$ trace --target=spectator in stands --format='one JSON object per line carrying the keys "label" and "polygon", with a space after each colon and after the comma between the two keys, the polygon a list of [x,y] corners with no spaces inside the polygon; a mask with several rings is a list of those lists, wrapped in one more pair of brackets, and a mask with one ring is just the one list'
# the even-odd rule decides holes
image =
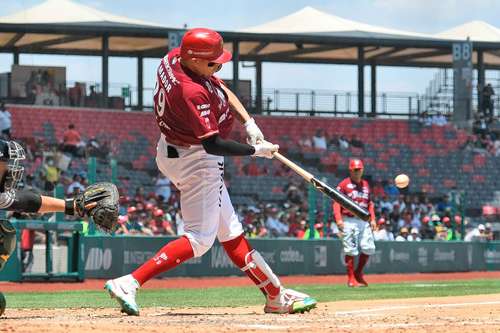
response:
{"label": "spectator in stands", "polygon": [[488,134],[489,132],[489,125],[485,116],[481,114],[477,114],[479,115],[475,115],[475,119],[473,125],[473,134],[480,135]]}
{"label": "spectator in stands", "polygon": [[494,235],[492,225],[491,223],[487,222],[485,225],[485,236],[487,241],[493,241],[494,239]]}
{"label": "spectator in stands", "polygon": [[168,202],[169,199],[171,195],[171,183],[169,179],[167,177],[160,173],[155,183],[155,193],[158,197],[158,199],[162,202]]}
{"label": "spectator in stands", "polygon": [[85,149],[86,149],[86,153],[85,151],[87,157],[95,157],[104,160],[108,158],[109,151],[109,147],[107,143],[101,143],[97,138],[93,137],[87,142]]}
{"label": "spectator in stands", "polygon": [[449,212],[451,209],[451,202],[450,204],[448,195],[443,195],[438,203],[436,207],[438,213],[444,214],[445,212]]}
{"label": "spectator in stands", "polygon": [[376,198],[381,198],[385,196],[385,192],[381,182],[380,180],[376,180],[373,185],[372,189],[372,193],[375,199]]}
{"label": "spectator in stands", "polygon": [[349,142],[347,138],[343,135],[341,135],[338,140],[338,145],[341,150],[347,150],[349,147]]}
{"label": "spectator in stands", "polygon": [[288,201],[294,204],[301,204],[303,201],[303,197],[300,192],[297,186],[290,184],[289,184],[285,189],[286,196]]}
{"label": "spectator in stands", "polygon": [[164,211],[160,209],[155,209],[153,212],[153,217],[148,224],[149,229],[151,230],[153,235],[158,236],[163,235],[172,236],[176,234],[172,227],[171,221],[165,218]]}
{"label": "spectator in stands", "polygon": [[400,228],[400,229],[404,227],[408,229],[411,228],[412,216],[412,215],[411,211],[407,210],[405,210],[402,214],[402,216],[398,222],[398,228]]}
{"label": "spectator in stands", "polygon": [[42,178],[43,178],[45,182],[44,189],[46,191],[53,191],[55,186],[58,182],[60,177],[60,170],[55,166],[55,162],[53,158],[54,157],[47,157],[44,162],[42,166]]}
{"label": "spectator in stands", "polygon": [[434,239],[435,237],[435,230],[433,225],[429,216],[424,215],[421,219],[422,223],[421,224],[420,233],[423,239]]}
{"label": "spectator in stands", "polygon": [[491,118],[493,117],[494,109],[494,101],[492,97],[495,93],[490,82],[482,89],[482,112],[485,114],[486,118]]}
{"label": "spectator in stands", "polygon": [[440,126],[444,126],[447,124],[447,120],[445,116],[440,112],[439,112],[433,117],[432,121],[433,125]]}
{"label": "spectator in stands", "polygon": [[64,132],[63,139],[63,151],[71,154],[74,156],[81,156],[81,154],[79,154],[79,147],[81,143],[81,138],[79,132],[75,129],[75,125],[73,124],[69,124],[68,129]]}
{"label": "spectator in stands", "polygon": [[442,225],[437,225],[435,228],[436,233],[435,236],[434,240],[439,241],[447,241],[448,239],[448,229],[446,226]]}
{"label": "spectator in stands", "polygon": [[389,198],[387,194],[384,189],[384,193],[381,200],[380,201],[380,207],[381,211],[385,210],[388,212],[392,212],[393,208],[393,206],[392,202]]}
{"label": "spectator in stands", "polygon": [[127,228],[126,225],[128,221],[128,215],[120,215],[118,218],[118,227],[116,231],[115,230],[115,234],[119,235],[121,234],[125,235],[129,233]]}
{"label": "spectator in stands", "polygon": [[85,94],[85,92],[82,85],[78,82],[76,82],[74,87],[69,88],[69,91],[68,91],[70,106],[73,106],[78,107],[83,106],[83,98]]}
{"label": "spectator in stands", "polygon": [[73,176],[73,180],[72,183],[68,186],[67,193],[68,196],[73,196],[79,193],[84,191],[85,188],[83,184],[82,183],[82,178],[80,175],[76,174]]}
{"label": "spectator in stands", "polygon": [[397,187],[394,184],[392,180],[385,180],[384,182],[383,180],[384,189],[385,193],[391,198],[393,198],[399,195],[399,191]]}
{"label": "spectator in stands", "polygon": [[364,149],[364,143],[358,138],[356,134],[353,134],[351,138],[350,145],[356,148],[363,149]]}
{"label": "spectator in stands", "polygon": [[405,196],[401,194],[400,194],[397,199],[393,203],[393,210],[399,210],[396,212],[400,213],[402,213],[405,211],[407,207],[406,208]]}
{"label": "spectator in stands", "polygon": [[421,227],[421,212],[420,207],[416,206],[412,211],[413,211],[412,215],[411,226],[420,229]]}
{"label": "spectator in stands", "polygon": [[387,223],[385,219],[384,218],[380,218],[377,222],[377,229],[373,232],[375,241],[394,241],[394,235],[388,230],[387,229]]}
{"label": "spectator in stands", "polygon": [[298,143],[299,146],[302,150],[303,148],[307,149],[312,147],[312,141],[307,135],[303,134],[299,140]]}
{"label": "spectator in stands", "polygon": [[288,224],[282,222],[278,217],[278,209],[275,207],[273,207],[268,210],[267,218],[265,224],[266,228],[269,230],[270,234],[274,237],[282,237],[286,236],[289,230],[289,228]]}
{"label": "spectator in stands", "polygon": [[316,132],[316,134],[312,137],[312,141],[313,147],[317,150],[318,150],[322,151],[327,149],[327,142],[326,138],[322,129],[318,129]]}
{"label": "spectator in stands", "polygon": [[[323,228],[324,227],[323,223],[315,223],[314,226],[312,239],[318,239],[322,238]],[[310,224],[308,223],[306,223],[305,227],[305,231],[302,237],[302,239],[311,239],[311,231]]]}
{"label": "spectator in stands", "polygon": [[432,125],[432,119],[429,115],[427,111],[422,112],[419,117],[419,122],[422,126],[426,126],[427,127]]}
{"label": "spectator in stands", "polygon": [[299,227],[295,235],[296,238],[301,239],[305,239],[304,236],[307,228],[307,224],[306,220],[302,219],[301,219],[299,223]]}
{"label": "spectator in stands", "polygon": [[6,109],[5,104],[4,102],[0,102],[0,130],[2,138],[9,140],[11,139],[11,130],[12,124],[11,113]]}
{"label": "spectator in stands", "polygon": [[334,147],[338,148],[339,146],[339,136],[335,134],[332,134],[329,139],[327,145],[328,143],[328,147]]}
{"label": "spectator in stands", "polygon": [[408,233],[408,228],[404,227],[400,229],[400,232],[395,239],[395,241],[407,241]]}
{"label": "spectator in stands", "polygon": [[420,232],[419,234],[419,229],[415,227],[413,227],[412,229],[411,227],[411,232],[409,236],[408,234],[407,240],[410,241],[421,241]]}

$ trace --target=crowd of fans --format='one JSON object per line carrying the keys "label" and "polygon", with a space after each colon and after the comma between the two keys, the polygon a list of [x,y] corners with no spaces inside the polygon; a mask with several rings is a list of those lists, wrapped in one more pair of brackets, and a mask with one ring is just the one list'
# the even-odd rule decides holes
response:
{"label": "crowd of fans", "polygon": [[[375,181],[372,185],[378,227],[375,233],[376,240],[391,240],[404,241],[461,239],[462,223],[465,227],[464,240],[486,240],[494,238],[490,224],[480,225],[475,228],[455,213],[447,196],[432,200],[428,196],[413,194],[400,194],[397,188],[389,181]],[[64,187],[65,194],[71,196],[83,190],[88,184],[86,159],[91,156],[107,162],[115,152],[116,148],[111,140],[92,138],[85,140],[73,124],[69,124],[60,142],[50,144],[40,139],[33,138],[24,142],[28,159],[28,171],[23,185],[46,194],[52,194],[55,187],[60,184]],[[309,212],[306,182],[292,180],[281,191],[286,198],[282,203],[260,204],[249,206],[237,206],[236,209],[247,235],[251,237],[338,238],[338,231],[331,212],[331,207],[311,207],[313,223]],[[154,191],[146,194],[142,187],[137,188],[133,197],[127,196],[124,189],[120,189],[123,195],[121,201],[118,235],[181,235],[183,231],[183,222],[179,204],[179,192],[168,179],[160,174],[150,185],[154,185]],[[299,143],[299,147],[324,150],[333,146],[340,150],[353,148],[364,149],[362,141],[354,135],[350,138],[340,135],[327,138],[324,131],[319,129],[312,138],[303,138]],[[254,159],[250,159],[244,167],[244,172],[250,175],[268,174],[293,179],[293,172],[283,165],[270,170],[263,170],[256,164]],[[0,104],[0,125],[1,135],[5,138],[10,138],[10,113]],[[229,178],[226,184],[230,190]]]}

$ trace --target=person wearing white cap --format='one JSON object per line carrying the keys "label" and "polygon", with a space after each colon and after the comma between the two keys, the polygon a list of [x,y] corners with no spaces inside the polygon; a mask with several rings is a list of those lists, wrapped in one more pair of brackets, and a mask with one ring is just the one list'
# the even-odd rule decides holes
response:
{"label": "person wearing white cap", "polygon": [[409,236],[408,234],[407,241],[421,241],[421,239],[418,228],[414,227],[412,229],[411,227],[411,232]]}
{"label": "person wearing white cap", "polygon": [[464,241],[468,241],[477,242],[477,241],[481,242],[485,242],[487,239],[485,231],[486,227],[482,224],[479,224],[477,228],[476,228],[471,231],[465,236]]}

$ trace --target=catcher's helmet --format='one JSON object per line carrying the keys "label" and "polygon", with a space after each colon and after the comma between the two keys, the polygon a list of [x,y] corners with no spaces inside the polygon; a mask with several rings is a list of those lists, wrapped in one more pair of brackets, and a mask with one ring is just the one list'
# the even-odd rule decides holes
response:
{"label": "catcher's helmet", "polygon": [[24,167],[21,163],[25,158],[25,152],[22,146],[18,143],[14,141],[8,141],[0,140],[0,161],[7,162],[7,167],[6,172],[0,173],[0,191],[8,191],[16,189],[22,179],[24,171]]}
{"label": "catcher's helmet", "polygon": [[223,40],[220,34],[212,30],[204,28],[195,28],[186,32],[182,39],[180,49],[182,59],[190,59],[195,58],[208,60],[208,61],[221,64],[231,61],[232,55],[230,52],[223,48]]}

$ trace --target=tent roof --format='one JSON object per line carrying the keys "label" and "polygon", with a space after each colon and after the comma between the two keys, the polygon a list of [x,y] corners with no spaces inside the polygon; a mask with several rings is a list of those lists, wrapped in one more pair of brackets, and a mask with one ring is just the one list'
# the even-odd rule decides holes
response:
{"label": "tent roof", "polygon": [[124,56],[134,56],[138,55],[160,57],[167,51],[169,42],[169,32],[179,33],[182,29],[169,28],[155,24],[108,13],[68,0],[47,0],[42,3],[8,16],[0,17],[0,51],[5,52],[34,53],[90,55],[101,55],[103,50],[103,37],[108,36],[108,43],[109,55]]}
{"label": "tent roof", "polygon": [[7,16],[0,17],[0,23],[21,24],[81,24],[98,25],[104,23],[111,23],[115,25],[127,25],[151,27],[162,27],[159,25],[150,23],[143,21],[115,15],[101,11],[85,5],[73,2],[69,0],[48,0],[35,6]]}
{"label": "tent roof", "polygon": [[[358,64],[361,49],[366,63],[392,66],[420,66],[439,67],[452,65],[451,47],[455,37],[442,34],[433,36],[370,25],[346,19],[309,7],[306,7],[296,12],[261,25],[240,30],[220,32],[224,38],[226,48],[235,52],[240,60],[247,61],[257,60],[274,62]],[[111,14],[67,0],[46,0],[45,2],[14,14],[0,18],[0,52],[47,54],[102,55],[107,42],[109,56],[129,56],[162,57],[170,46],[177,46],[185,30],[178,28],[171,28]],[[500,39],[485,38],[486,33],[494,35],[499,29],[483,24],[482,29],[476,28],[477,34],[470,35],[475,49],[481,48],[484,52],[484,62],[486,66],[500,68]],[[238,42],[238,50],[233,49],[234,42]],[[475,38],[483,37],[484,41],[476,42]]]}
{"label": "tent roof", "polygon": [[464,40],[470,38],[474,42],[493,42],[500,43],[500,29],[487,23],[483,21],[471,21],[452,28],[437,34],[435,36],[442,38],[458,40]]}
{"label": "tent roof", "polygon": [[291,14],[257,26],[242,29],[243,32],[288,34],[292,33],[315,34],[322,34],[359,37],[373,37],[371,38],[383,37],[387,38],[394,37],[434,38],[432,36],[411,32],[375,26],[346,19],[307,6]]}
{"label": "tent roof", "polygon": [[[452,66],[451,45],[458,39],[465,40],[465,37],[442,35],[430,35],[375,26],[343,18],[310,7],[306,7],[293,13],[260,25],[239,30],[243,37],[236,38],[240,41],[239,50],[240,58],[244,60],[257,60],[283,62],[301,62],[354,64],[358,63],[360,47],[364,52],[365,62],[391,66],[411,66],[434,67]],[[482,48],[484,52],[484,62],[486,66],[500,67],[500,40],[484,39],[483,34],[484,27],[476,34],[471,35],[475,48]],[[480,42],[476,42],[473,37],[482,38]],[[490,33],[497,29],[491,26]],[[475,52],[472,60],[476,62]],[[226,43],[226,47],[231,47],[230,43]]]}

